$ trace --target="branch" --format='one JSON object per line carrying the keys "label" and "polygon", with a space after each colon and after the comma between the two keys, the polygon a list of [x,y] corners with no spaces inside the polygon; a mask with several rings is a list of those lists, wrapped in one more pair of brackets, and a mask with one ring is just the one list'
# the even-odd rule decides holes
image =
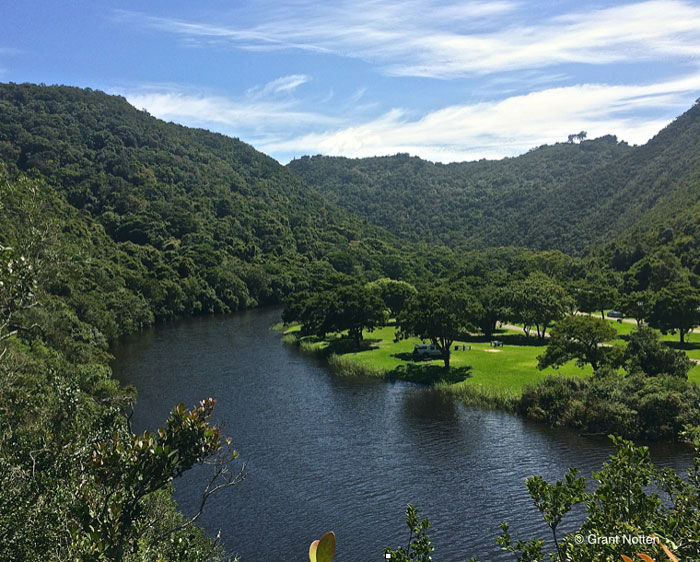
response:
{"label": "branch", "polygon": [[153,540],[154,544],[159,542],[180,531],[194,524],[204,511],[207,502],[210,497],[216,493],[224,489],[235,486],[244,480],[246,476],[245,470],[246,464],[244,463],[240,470],[235,474],[230,471],[227,461],[230,457],[227,455],[221,455],[217,460],[212,463],[216,466],[215,470],[203,492],[198,509],[195,515],[172,529],[158,536]]}

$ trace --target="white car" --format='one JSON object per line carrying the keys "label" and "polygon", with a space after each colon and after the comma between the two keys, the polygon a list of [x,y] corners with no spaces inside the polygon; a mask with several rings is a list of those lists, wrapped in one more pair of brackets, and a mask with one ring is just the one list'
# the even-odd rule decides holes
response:
{"label": "white car", "polygon": [[417,359],[418,358],[426,357],[443,358],[443,352],[442,348],[437,345],[433,344],[419,344],[414,347],[413,353],[413,357]]}

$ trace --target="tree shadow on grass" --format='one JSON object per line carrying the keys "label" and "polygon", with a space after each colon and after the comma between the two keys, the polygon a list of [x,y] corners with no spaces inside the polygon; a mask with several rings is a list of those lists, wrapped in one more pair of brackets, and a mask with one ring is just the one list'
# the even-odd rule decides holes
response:
{"label": "tree shadow on grass", "polygon": [[534,329],[529,338],[523,333],[514,333],[498,330],[490,337],[482,335],[471,335],[465,336],[458,341],[469,343],[488,343],[494,340],[500,341],[507,345],[542,347],[546,346],[548,339],[540,340],[537,336]]}
{"label": "tree shadow on grass", "polygon": [[547,345],[548,339],[541,340],[537,336],[531,334],[529,338],[524,334],[518,334],[507,333],[503,334],[494,335],[494,339],[502,341],[504,345],[525,346],[540,347],[544,347]]}
{"label": "tree shadow on grass", "polygon": [[328,356],[333,354],[338,355],[342,355],[350,353],[355,353],[369,351],[376,348],[376,344],[380,343],[382,339],[372,339],[366,338],[360,341],[359,347],[355,345],[354,339],[342,337],[330,341],[328,345],[324,350],[323,355]]}
{"label": "tree shadow on grass", "polygon": [[458,383],[463,381],[471,376],[472,367],[468,366],[452,367],[446,370],[443,365],[427,364],[406,364],[398,367],[387,374],[387,379],[393,381],[399,380],[413,382],[421,384],[433,384],[437,382],[445,382],[451,384]]}
{"label": "tree shadow on grass", "polygon": [[700,342],[686,342],[682,344],[677,341],[666,341],[665,344],[669,347],[675,350],[684,350],[682,351],[696,350],[700,349]]}
{"label": "tree shadow on grass", "polygon": [[416,362],[431,361],[436,359],[434,358],[425,356],[424,357],[415,358],[412,352],[402,352],[396,353],[390,356],[401,360],[407,362],[413,361]]}

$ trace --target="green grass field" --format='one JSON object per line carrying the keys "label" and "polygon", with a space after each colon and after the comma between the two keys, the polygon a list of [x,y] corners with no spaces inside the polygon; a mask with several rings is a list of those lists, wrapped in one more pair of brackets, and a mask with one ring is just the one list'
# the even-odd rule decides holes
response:
{"label": "green grass field", "polygon": [[[491,401],[518,397],[525,386],[553,374],[577,377],[587,377],[593,372],[589,366],[582,369],[571,362],[558,369],[549,368],[542,371],[537,369],[537,356],[544,351],[545,345],[539,343],[534,335],[527,339],[520,330],[502,329],[495,337],[504,342],[503,347],[493,348],[484,338],[473,337],[466,341],[454,342],[461,348],[451,354],[451,369],[446,371],[441,360],[414,361],[412,357],[413,346],[422,342],[415,337],[394,343],[395,330],[393,326],[382,327],[371,332],[365,331],[363,347],[359,351],[352,348],[350,340],[334,335],[321,340],[311,337],[297,339],[298,325],[285,330],[286,337],[298,343],[303,351],[330,357],[332,365],[336,371],[355,375],[360,374],[407,380],[424,383],[440,383],[440,388],[460,395],[490,397]],[[692,359],[700,359],[700,334],[690,334],[690,341],[681,347],[677,340],[679,336],[667,335],[661,338],[675,349],[683,349]],[[635,324],[612,322],[620,337],[612,343],[616,345],[625,345],[625,337],[635,328]],[[700,384],[700,365],[696,365],[689,373],[690,380]],[[466,351],[461,350],[462,343],[468,347]]]}

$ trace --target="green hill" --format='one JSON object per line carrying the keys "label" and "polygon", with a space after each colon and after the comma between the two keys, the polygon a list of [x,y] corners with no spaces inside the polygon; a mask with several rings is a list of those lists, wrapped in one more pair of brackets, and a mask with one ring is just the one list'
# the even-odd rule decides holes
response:
{"label": "green hill", "polygon": [[353,159],[318,156],[291,161],[288,168],[335,203],[409,240],[423,240],[465,249],[510,245],[538,248],[561,247],[548,239],[547,225],[541,225],[539,218],[548,201],[558,198],[561,188],[592,170],[616,161],[633,150],[624,143],[618,143],[614,137],[605,137],[579,144],[568,143],[541,147],[519,157],[500,160],[447,164],[437,164],[406,155],[359,159]]}
{"label": "green hill", "polygon": [[700,247],[696,225],[700,210],[700,109],[697,105],[675,120],[644,146],[631,147],[611,136],[578,143],[565,143],[541,147],[515,158],[443,165],[404,155],[378,158],[352,159],[315,156],[291,161],[288,168],[335,203],[407,239],[440,242],[455,248],[479,248],[506,245],[515,245],[539,250],[556,249],[573,254],[586,254],[619,238],[622,245],[639,244],[648,249],[671,243]]}
{"label": "green hill", "polygon": [[44,180],[55,195],[86,219],[102,227],[114,249],[122,256],[113,260],[125,279],[125,289],[146,300],[155,319],[205,312],[232,311],[260,304],[276,303],[308,281],[316,272],[337,270],[372,277],[383,275],[394,268],[400,243],[383,230],[368,225],[329,202],[272,159],[239,140],[158,120],[128,104],[125,99],[95,91],[70,87],[0,84],[0,157],[12,178],[24,173]]}

